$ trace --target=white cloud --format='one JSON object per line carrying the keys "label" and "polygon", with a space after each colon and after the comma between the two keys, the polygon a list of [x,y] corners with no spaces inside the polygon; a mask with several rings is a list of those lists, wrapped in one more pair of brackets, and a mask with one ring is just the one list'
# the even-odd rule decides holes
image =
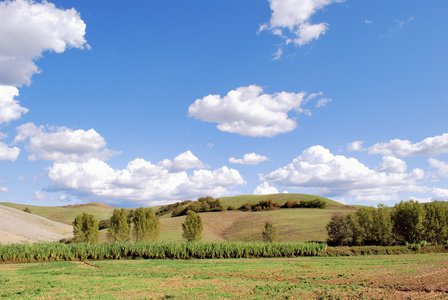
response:
{"label": "white cloud", "polygon": [[64,127],[51,127],[37,126],[33,123],[26,123],[16,128],[18,133],[14,140],[15,143],[22,142],[27,142],[26,149],[32,153],[27,159],[34,160],[40,159],[54,161],[67,161],[86,160],[92,158],[107,159],[117,154],[105,148],[107,143],[104,138],[93,129],[90,129],[86,131],[81,129],[75,130]]}
{"label": "white cloud", "polygon": [[[4,123],[8,123],[14,120],[20,119],[22,114],[27,113],[29,109],[20,106],[18,101],[13,98],[19,96],[19,92],[17,88],[12,86],[8,86],[0,85],[0,125]],[[1,61],[0,63],[0,70],[1,68]],[[1,60],[1,54],[0,56],[0,62]]]}
{"label": "white cloud", "polygon": [[295,93],[282,92],[271,95],[263,93],[262,87],[252,85],[245,87],[240,87],[235,90],[230,91],[227,95],[221,98],[219,95],[211,95],[207,96],[202,99],[198,99],[189,107],[188,116],[208,122],[219,123],[218,129],[225,132],[237,133],[245,136],[262,137],[260,136],[271,137],[278,134],[292,131],[297,126],[296,121],[288,116],[289,112],[294,111],[298,114],[305,112],[301,107],[306,101],[304,100],[305,92]]}
{"label": "white cloud", "polygon": [[365,19],[365,23],[368,24],[372,24],[373,22],[373,21]]}
{"label": "white cloud", "polygon": [[[328,27],[328,23],[311,24],[310,21],[313,15],[319,10],[330,4],[340,2],[344,2],[344,0],[269,0],[272,13],[269,24],[260,25],[259,32],[268,29],[273,33],[285,39],[287,44],[292,42],[300,46],[304,45],[315,39],[318,39],[320,35],[324,34]],[[289,34],[284,33],[287,30]]]}
{"label": "white cloud", "polygon": [[432,194],[434,200],[448,201],[448,189],[434,188],[433,187]]}
{"label": "white cloud", "polygon": [[275,194],[279,193],[278,189],[272,186],[267,182],[264,182],[258,186],[253,192],[254,195],[262,195],[271,194]]}
{"label": "white cloud", "polygon": [[0,187],[0,192],[8,192],[8,188],[6,187]]}
{"label": "white cloud", "polygon": [[149,205],[163,204],[177,200],[181,200],[208,195],[215,197],[232,194],[230,189],[246,183],[237,170],[224,167],[212,171],[203,169],[195,170],[191,176],[184,171],[172,172],[166,168],[138,158],[128,163],[125,169],[119,170],[114,169],[104,162],[93,158],[83,162],[56,162],[48,170],[52,190],[62,190],[68,193],[85,197],[100,198],[104,201],[119,201],[125,199],[129,201],[143,202]]}
{"label": "white cloud", "polygon": [[283,50],[280,48],[279,47],[277,51],[273,56],[273,60],[279,60],[283,54]]}
{"label": "white cloud", "polygon": [[321,146],[314,146],[307,149],[291,163],[284,167],[278,169],[265,176],[261,176],[260,180],[266,181],[277,186],[296,187],[314,187],[319,195],[336,197],[351,196],[369,196],[376,195],[395,194],[399,192],[421,192],[426,189],[417,185],[417,181],[424,178],[424,172],[420,169],[415,169],[408,173],[387,173],[370,169],[361,163],[356,159],[338,155],[331,154],[329,150]]}
{"label": "white cloud", "polygon": [[191,151],[187,151],[175,157],[173,161],[169,160],[170,159],[165,159],[157,164],[158,165],[170,170],[171,171],[175,172],[179,172],[194,168],[204,168],[206,167],[196,156],[195,157]]}
{"label": "white cloud", "polygon": [[17,0],[0,2],[0,85],[16,86],[20,86],[24,84],[30,84],[32,75],[40,72],[34,61],[41,57],[42,53],[49,50],[58,53],[64,52],[66,48],[82,48],[86,46],[86,41],[84,37],[86,25],[81,19],[79,13],[74,9],[70,9],[64,10],[56,8],[54,4],[45,1],[41,3],[36,3],[31,0]]}
{"label": "white cloud", "polygon": [[16,160],[20,153],[20,149],[17,147],[15,147],[11,148],[7,145],[1,142],[0,143],[0,160],[5,160],[14,161]]}
{"label": "white cloud", "polygon": [[380,172],[399,173],[405,173],[407,168],[407,166],[406,162],[398,158],[396,158],[392,156],[386,156],[382,158],[382,163],[381,161],[380,165],[375,169]]}
{"label": "white cloud", "polygon": [[35,191],[33,194],[33,199],[35,200],[42,201],[47,199],[45,194],[40,191]]}
{"label": "white cloud", "polygon": [[446,133],[439,136],[431,137],[427,138],[420,142],[413,144],[408,140],[404,140],[396,139],[390,141],[386,143],[378,143],[372,146],[368,150],[369,154],[373,154],[392,155],[401,157],[418,156],[435,156],[444,153],[448,153],[448,134]]}
{"label": "white cloud", "polygon": [[265,156],[260,155],[253,152],[252,153],[246,154],[245,153],[242,159],[237,159],[233,157],[229,158],[229,162],[232,163],[241,164],[252,165],[256,165],[262,162],[269,160],[269,158]]}
{"label": "white cloud", "polygon": [[429,161],[431,167],[436,169],[439,176],[443,177],[448,178],[448,163],[440,161],[436,159],[432,158],[431,158],[427,161]]}
{"label": "white cloud", "polygon": [[364,142],[362,141],[357,141],[350,143],[347,147],[347,151],[351,152],[354,151],[365,151],[366,149],[362,146]]}
{"label": "white cloud", "polygon": [[317,102],[316,107],[317,108],[321,107],[325,107],[326,105],[332,101],[332,99],[330,98],[324,98],[322,99],[321,99]]}

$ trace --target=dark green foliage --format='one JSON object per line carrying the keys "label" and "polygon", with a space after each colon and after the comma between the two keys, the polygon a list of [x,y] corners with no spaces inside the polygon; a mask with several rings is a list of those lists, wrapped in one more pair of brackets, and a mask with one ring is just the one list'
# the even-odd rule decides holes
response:
{"label": "dark green foliage", "polygon": [[156,241],[160,236],[160,220],[155,214],[152,208],[146,208],[140,207],[134,211],[132,220],[134,225],[134,234],[137,241]]}
{"label": "dark green foliage", "polygon": [[27,207],[26,207],[22,210],[27,213],[32,213],[30,209]]}
{"label": "dark green foliage", "polygon": [[166,214],[172,212],[171,216],[174,217],[186,215],[189,210],[193,211],[197,213],[210,212],[226,211],[228,209],[224,205],[219,199],[215,199],[209,196],[203,197],[198,198],[198,200],[194,202],[190,200],[173,204],[161,207],[157,212],[161,214]]}
{"label": "dark green foliage", "polygon": [[393,231],[397,239],[402,242],[416,243],[422,240],[424,231],[423,225],[424,213],[424,209],[422,205],[418,202],[414,200],[410,200],[405,202],[403,201],[395,205],[392,214],[392,219],[394,224]]}
{"label": "dark green foliage", "polygon": [[392,210],[380,204],[377,209],[373,207],[363,208],[354,213],[344,216],[334,217],[327,226],[327,231],[329,236],[328,240],[329,244],[336,245],[342,243],[348,245],[377,245],[384,246],[410,244],[414,247],[420,247],[422,241],[442,245],[448,242],[448,203],[437,201],[423,205],[414,200],[410,200],[405,202],[403,201],[395,205]]}
{"label": "dark green foliage", "polygon": [[277,239],[277,235],[276,230],[272,223],[266,222],[264,228],[264,229],[262,232],[263,241],[271,243],[276,241]]}
{"label": "dark green foliage", "polygon": [[274,210],[280,208],[325,208],[326,202],[322,200],[318,199],[310,200],[304,200],[299,202],[295,201],[293,202],[288,200],[283,206],[271,199],[267,200],[262,200],[257,203],[245,203],[237,209],[244,211],[255,211],[270,210]]}
{"label": "dark green foliage", "polygon": [[182,236],[188,241],[199,241],[203,238],[202,237],[203,226],[201,218],[196,212],[189,210],[187,213],[186,221],[182,224],[183,233]]}
{"label": "dark green foliage", "polygon": [[99,230],[101,230],[110,228],[110,220],[108,219],[104,220],[100,220],[98,224],[99,226]]}
{"label": "dark green foliage", "polygon": [[128,222],[128,212],[124,209],[115,209],[109,221],[108,239],[113,242],[122,241],[126,241],[130,240],[130,225]]}
{"label": "dark green foliage", "polygon": [[437,244],[442,245],[448,242],[448,202],[433,201],[435,202],[428,203],[424,205],[425,215],[423,222],[425,240],[433,244]]}
{"label": "dark green foliage", "polygon": [[98,223],[94,216],[86,213],[82,213],[84,214],[77,216],[73,222],[73,231],[74,237],[73,242],[78,243],[82,242],[93,243],[98,243],[99,229]]}
{"label": "dark green foliage", "polygon": [[352,242],[353,234],[353,230],[349,223],[349,219],[345,215],[341,214],[333,214],[330,221],[326,227],[328,234],[328,239],[327,241],[329,245],[334,245],[341,246],[349,244]]}

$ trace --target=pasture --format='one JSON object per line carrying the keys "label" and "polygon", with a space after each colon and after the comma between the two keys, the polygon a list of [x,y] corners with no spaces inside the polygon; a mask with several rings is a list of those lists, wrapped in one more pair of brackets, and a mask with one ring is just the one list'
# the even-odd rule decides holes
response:
{"label": "pasture", "polygon": [[0,298],[69,299],[372,299],[442,299],[448,297],[448,258],[446,254],[404,254],[406,255],[329,257],[270,258],[248,259],[136,260],[117,260],[74,262],[56,262],[21,264],[0,264]]}

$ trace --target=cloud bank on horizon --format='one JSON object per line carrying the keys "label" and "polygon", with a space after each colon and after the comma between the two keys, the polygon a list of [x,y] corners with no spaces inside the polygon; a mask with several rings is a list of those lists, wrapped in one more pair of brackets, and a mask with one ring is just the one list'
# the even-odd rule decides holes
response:
{"label": "cloud bank on horizon", "polygon": [[[45,1],[14,0],[0,2],[0,163],[3,171],[0,175],[0,199],[6,199],[15,189],[17,196],[54,204],[72,202],[100,201],[111,204],[132,206],[164,204],[208,195],[216,197],[245,193],[266,194],[289,192],[313,193],[348,203],[394,203],[406,197],[423,201],[448,200],[446,184],[448,176],[448,132],[411,141],[394,138],[388,142],[352,140],[343,150],[341,145],[347,144],[342,135],[337,135],[340,140],[327,144],[327,137],[306,139],[305,131],[326,132],[318,129],[318,123],[326,124],[327,130],[340,124],[327,122],[322,114],[344,115],[342,106],[332,112],[344,100],[332,96],[323,98],[324,92],[309,93],[302,90],[315,89],[314,85],[293,88],[275,80],[268,86],[242,83],[227,90],[224,96],[208,92],[194,98],[185,98],[179,107],[172,107],[173,112],[178,109],[188,113],[182,126],[188,127],[185,136],[197,135],[185,144],[172,142],[176,149],[167,148],[159,150],[164,153],[151,161],[141,157],[129,158],[126,151],[137,152],[128,145],[114,143],[112,148],[98,129],[69,128],[61,124],[35,124],[33,110],[22,106],[19,90],[26,88],[28,95],[35,88],[31,77],[42,72],[36,64],[44,55],[89,49],[87,55],[94,55],[95,46],[91,48],[86,39],[88,23],[75,8],[65,9]],[[283,55],[282,47],[291,44],[302,47],[321,38],[329,28],[328,22],[312,22],[318,12],[330,12],[334,4],[347,2],[342,0],[269,0],[271,12],[270,21],[260,26],[259,32],[267,30],[285,41],[277,51],[276,59]],[[125,119],[113,130],[123,127],[143,137],[149,132],[165,132],[162,126],[148,130],[144,119],[141,128],[126,128]],[[36,174],[10,175],[14,166],[20,166],[22,170],[36,166]],[[34,190],[29,196],[18,192],[20,183]],[[88,41],[98,46],[102,42],[93,35]],[[293,77],[294,73],[283,74],[289,65],[275,76]],[[69,112],[57,112],[70,119],[83,116],[71,116]],[[311,102],[319,109],[314,113],[310,110]],[[360,21],[369,26],[375,26],[376,22]],[[14,177],[19,179],[13,187],[10,183]],[[217,123],[216,128],[211,129],[207,123]],[[281,63],[271,61],[265,56],[266,64]],[[38,184],[23,179],[33,177]],[[116,135],[107,131],[108,140]],[[311,71],[307,70],[301,77],[307,77]],[[372,18],[368,15],[359,17],[365,20]],[[279,91],[264,92],[273,87]],[[123,87],[110,86],[116,91]],[[107,51],[113,58],[114,51]]]}

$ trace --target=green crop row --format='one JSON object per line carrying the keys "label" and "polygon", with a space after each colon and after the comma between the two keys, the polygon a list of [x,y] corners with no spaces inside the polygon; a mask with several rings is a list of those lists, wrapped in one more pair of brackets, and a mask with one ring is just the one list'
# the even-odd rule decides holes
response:
{"label": "green crop row", "polygon": [[267,258],[280,257],[313,256],[321,255],[326,250],[327,246],[325,243],[302,243],[298,242],[294,243],[287,242],[277,243],[265,243],[257,242],[253,243],[239,242],[185,242],[181,243],[173,242],[119,242],[108,244],[96,244],[82,243],[72,244],[50,243],[18,244],[0,245],[0,262],[64,261],[116,259],[133,259],[137,258],[152,259],[190,259],[194,258],[198,259],[213,258],[258,258],[263,257]]}

